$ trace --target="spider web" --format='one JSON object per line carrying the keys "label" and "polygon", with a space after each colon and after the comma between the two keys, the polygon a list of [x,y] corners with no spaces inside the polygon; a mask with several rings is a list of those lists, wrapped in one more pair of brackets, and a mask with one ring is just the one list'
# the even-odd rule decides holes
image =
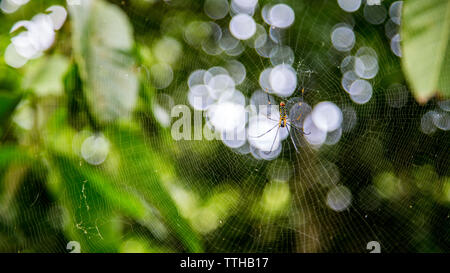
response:
{"label": "spider web", "polygon": [[[218,141],[189,142],[183,141],[172,143],[184,151],[193,151],[179,159],[178,172],[186,189],[208,196],[218,187],[229,185],[238,191],[239,198],[225,196],[219,202],[235,202],[229,213],[215,219],[219,224],[210,230],[199,225],[199,231],[204,232],[208,251],[294,252],[341,251],[364,252],[369,241],[378,241],[382,246],[383,251],[427,251],[433,249],[431,241],[442,239],[441,235],[426,235],[436,238],[426,242],[424,234],[430,234],[431,226],[448,225],[448,214],[443,213],[437,203],[424,204],[418,193],[407,194],[414,186],[410,174],[404,172],[409,168],[416,169],[425,164],[431,164],[436,172],[443,174],[449,170],[440,162],[448,162],[448,157],[435,150],[440,146],[448,147],[448,139],[440,142],[420,132],[420,118],[430,108],[418,106],[408,93],[407,98],[390,96],[389,83],[397,81],[406,89],[400,70],[400,59],[389,50],[389,39],[380,34],[382,27],[373,25],[364,20],[362,9],[352,15],[332,8],[336,1],[283,1],[295,10],[295,24],[285,31],[282,43],[291,47],[295,55],[295,64],[298,74],[309,72],[306,65],[315,73],[307,81],[305,100],[311,107],[322,101],[331,101],[355,114],[358,122],[344,133],[336,145],[324,145],[317,149],[309,145],[302,146],[300,153],[295,153],[289,140],[283,142],[280,155],[272,161],[258,160],[248,154],[244,155],[235,152]],[[363,46],[372,46],[377,51],[380,68],[375,78],[370,81],[373,86],[373,96],[368,103],[359,105],[351,101],[341,85],[339,64],[348,53],[337,52],[329,40],[332,26],[342,22],[353,24],[357,42],[352,52]],[[258,88],[260,73],[271,65],[267,58],[260,57],[253,48],[246,48],[237,59],[246,64],[247,78],[238,88],[248,97]],[[382,173],[392,173],[396,177],[401,177],[403,190],[393,200],[382,195],[392,185],[380,183],[375,185],[376,180]],[[210,58],[184,59],[187,72],[220,65],[229,58],[224,54]],[[181,86],[171,96],[179,103],[186,103],[186,77],[178,80]],[[348,207],[339,212],[332,209],[326,202],[331,190],[338,202],[349,202]],[[269,198],[288,198],[286,207],[276,212],[276,203]],[[259,14],[264,3],[260,2],[253,18],[263,24]],[[440,191],[443,184],[435,183],[432,191]],[[216,23],[227,26],[230,16]],[[385,1],[381,4],[388,8],[390,3]],[[440,247],[448,248],[448,241]],[[198,183],[203,178],[208,184]],[[198,49],[200,56],[206,53]],[[402,107],[389,107],[398,104]]]}
{"label": "spider web", "polygon": [[[282,142],[277,157],[269,160],[255,158],[250,151],[244,152],[227,147],[221,140],[173,140],[165,119],[175,105],[189,105],[187,80],[193,71],[223,65],[230,60],[239,60],[246,68],[246,79],[237,87],[249,102],[253,92],[262,91],[259,81],[262,71],[272,66],[269,58],[262,57],[252,48],[245,45],[242,53],[232,57],[224,53],[213,55],[206,53],[201,46],[190,46],[183,37],[186,26],[179,17],[183,14],[192,21],[211,22],[205,13],[203,1],[189,2],[189,12],[185,4],[175,1],[157,2],[157,7],[166,12],[150,13],[156,18],[149,18],[138,7],[121,3],[122,7],[133,20],[138,44],[153,44],[158,38],[148,38],[149,28],[162,36],[174,36],[186,52],[180,60],[170,85],[155,91],[151,101],[157,102],[150,111],[137,114],[137,120],[146,133],[142,135],[128,134],[117,136],[115,152],[131,160],[138,158],[137,165],[109,174],[116,179],[113,185],[122,192],[153,197],[154,186],[139,188],[139,181],[132,180],[142,169],[151,180],[152,174],[145,166],[152,165],[155,173],[162,174],[164,182],[182,215],[200,236],[206,252],[368,252],[367,246],[372,240],[380,243],[382,252],[399,251],[448,251],[450,247],[449,234],[450,216],[448,208],[449,146],[448,132],[438,129],[429,134],[421,131],[424,116],[431,110],[440,109],[435,100],[424,106],[418,105],[411,96],[401,73],[400,59],[390,49],[389,39],[384,34],[384,24],[372,25],[364,19],[363,6],[353,14],[337,8],[337,1],[259,1],[253,18],[269,31],[270,27],[261,19],[261,9],[266,4],[286,3],[295,11],[295,22],[283,32],[282,45],[291,47],[294,54],[293,67],[299,75],[312,74],[305,79],[300,78],[295,92],[291,97],[301,97],[300,87],[305,87],[304,101],[313,108],[320,102],[329,101],[337,105],[343,113],[342,134],[336,143],[316,146],[305,143],[296,152],[289,137]],[[149,217],[143,222],[128,219],[89,214],[92,208],[110,209],[110,201],[97,201],[94,186],[82,179],[78,185],[63,193],[79,200],[78,212],[71,221],[88,235],[88,243],[103,252],[102,241],[109,239],[99,231],[99,227],[120,223],[123,228],[119,240],[134,238],[157,245],[156,251],[184,251],[185,246],[165,225],[158,209],[169,207],[168,203],[159,204],[159,208],[149,205]],[[341,61],[364,45],[371,47],[377,52],[379,69],[377,75],[370,81],[374,94],[366,104],[356,104],[342,86]],[[356,44],[350,52],[339,52],[333,46],[330,36],[334,26],[341,23],[352,25],[356,36]],[[42,251],[60,251],[66,242],[60,237],[43,240],[45,232],[38,230],[43,222],[55,223],[62,220],[50,218],[43,220],[33,211],[29,220]],[[66,176],[81,178],[74,168],[62,167]],[[231,18],[229,13],[225,18],[214,21],[226,29]],[[95,219],[95,226],[82,226],[86,214]],[[144,150],[151,150],[161,156],[153,158],[142,156]],[[109,156],[103,164],[107,168],[115,165],[114,159]],[[95,174],[81,158],[80,165],[89,174]],[[143,84],[150,86],[155,83],[149,76]],[[169,164],[174,174],[164,178]],[[272,95],[274,106],[283,98]],[[49,208],[38,205],[39,211],[45,213]],[[382,1],[387,10],[393,1]],[[164,22],[165,17],[175,18],[172,23]],[[151,69],[144,64],[140,67],[147,72]],[[190,232],[187,228],[180,226],[181,232]],[[36,200],[32,193],[23,196]],[[208,120],[204,117],[200,130]],[[398,89],[407,95],[398,95]],[[142,136],[146,141],[136,142]],[[107,127],[102,131],[115,130]]]}

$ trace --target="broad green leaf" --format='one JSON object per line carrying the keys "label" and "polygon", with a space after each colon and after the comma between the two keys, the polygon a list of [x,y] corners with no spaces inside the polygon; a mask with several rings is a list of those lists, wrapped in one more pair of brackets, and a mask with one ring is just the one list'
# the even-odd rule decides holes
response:
{"label": "broad green leaf", "polygon": [[[126,212],[127,215],[136,219],[142,219],[146,213],[146,209],[142,201],[128,191],[124,190],[122,186],[109,179],[106,175],[95,168],[86,164],[81,168],[79,168],[79,162],[75,160],[70,160],[69,158],[65,158],[65,160],[59,160],[59,162],[64,162],[68,163],[63,168],[73,169],[72,172],[77,172],[87,180],[91,182],[92,188],[99,193],[106,199],[122,210]],[[60,159],[64,159],[61,156]]]}
{"label": "broad green leaf", "polygon": [[111,129],[106,137],[110,139],[121,153],[120,165],[114,173],[90,165],[85,162],[80,165],[80,161],[53,151],[52,156],[54,164],[59,173],[57,177],[62,182],[57,188],[64,187],[57,194],[60,200],[75,218],[71,220],[70,235],[84,245],[86,251],[99,251],[116,252],[118,248],[118,241],[114,237],[120,237],[115,227],[110,225],[113,221],[110,216],[120,212],[151,228],[151,221],[155,221],[151,207],[157,210],[162,219],[184,245],[186,250],[192,252],[198,252],[202,251],[200,240],[188,223],[180,214],[174,201],[155,172],[154,159],[146,149],[144,142],[136,134],[120,129]]}
{"label": "broad green leaf", "polygon": [[117,222],[119,215],[125,215],[138,221],[144,219],[147,212],[144,202],[130,191],[126,190],[123,185],[118,184],[111,176],[100,168],[84,163],[83,159],[78,157],[74,152],[73,144],[76,131],[67,125],[67,113],[65,109],[61,108],[52,115],[42,133],[46,148],[49,152],[50,172],[47,187],[68,211],[71,217],[65,229],[69,234],[69,238],[81,242],[82,252],[96,252],[100,251],[117,252],[120,242],[120,226]]}
{"label": "broad green leaf", "polygon": [[132,27],[126,15],[119,7],[101,0],[93,1],[82,0],[80,5],[74,5],[70,6],[73,29],[73,46],[76,60],[80,68],[80,72],[84,85],[84,92],[91,111],[99,122],[105,122],[112,121],[120,117],[128,117],[136,104],[138,92],[138,84],[137,71],[135,67],[135,61],[131,54],[134,44]]}
{"label": "broad green leaf", "polygon": [[[199,238],[186,219],[181,216],[176,204],[169,193],[167,188],[163,183],[160,176],[164,175],[164,170],[158,169],[162,162],[152,151],[145,141],[140,131],[129,126],[121,126],[123,127],[111,128],[105,133],[106,137],[110,139],[121,153],[121,160],[123,163],[118,171],[118,175],[122,181],[130,186],[134,186],[146,199],[150,204],[156,208],[168,226],[184,244],[186,250],[190,252],[202,252],[202,246]],[[170,169],[170,162],[165,162],[165,169]]]}
{"label": "broad green leaf", "polygon": [[20,164],[25,163],[29,163],[33,161],[33,159],[28,150],[19,147],[14,145],[3,145],[5,146],[0,146],[0,168],[3,168],[9,164],[12,163]]}
{"label": "broad green leaf", "polygon": [[[98,184],[110,182],[86,170],[86,167],[80,168],[74,164],[74,160],[56,153],[52,153],[53,164],[49,178],[49,185],[61,190],[55,192],[55,196],[61,205],[67,210],[70,217],[67,221],[65,228],[70,240],[74,240],[80,243],[82,252],[116,252],[119,246],[120,228],[113,223],[117,220],[117,215],[113,213],[116,208],[114,203],[107,199],[101,189],[104,187]],[[122,198],[118,195],[117,199]],[[54,184],[58,184],[57,188]]]}
{"label": "broad green leaf", "polygon": [[450,1],[446,0],[410,0],[404,1],[401,33],[402,41],[402,63],[407,78],[413,90],[415,97],[419,102],[424,103],[437,93],[440,93],[446,97],[450,97],[450,13]]}
{"label": "broad green leaf", "polygon": [[30,63],[26,66],[26,70],[23,82],[23,89],[32,89],[36,94],[40,96],[51,95],[59,95],[63,93],[63,77],[67,70],[68,70],[69,64],[68,58],[62,55],[56,54],[49,57],[44,57],[39,59],[34,62]]}
{"label": "broad green leaf", "polygon": [[[114,234],[114,228],[108,225],[101,225],[94,223],[97,216],[104,224],[111,220],[103,219],[101,215],[110,215],[119,212],[132,218],[155,233],[156,221],[163,222],[169,231],[182,242],[186,251],[195,252],[202,251],[201,241],[186,219],[181,215],[177,206],[161,177],[172,168],[169,162],[163,163],[146,143],[141,131],[129,125],[114,126],[110,124],[103,132],[104,136],[110,143],[109,153],[105,161],[99,167],[89,165],[83,158],[76,156],[73,151],[75,131],[66,125],[67,115],[66,111],[56,111],[53,117],[48,123],[44,136],[47,147],[51,152],[53,165],[58,169],[56,177],[63,183],[50,183],[63,204],[70,209],[70,215],[78,215],[76,219],[72,219],[71,234],[74,238],[85,241],[90,250],[97,251],[96,245],[104,251],[117,251],[118,246],[114,240],[109,244],[92,230],[99,228],[100,234],[103,234],[102,228],[106,229],[105,234]],[[83,191],[90,200],[88,202],[89,212],[85,202],[80,208],[80,196],[84,199]],[[76,228],[81,219],[88,229],[87,236],[84,229]],[[95,211],[97,208],[102,211]]]}

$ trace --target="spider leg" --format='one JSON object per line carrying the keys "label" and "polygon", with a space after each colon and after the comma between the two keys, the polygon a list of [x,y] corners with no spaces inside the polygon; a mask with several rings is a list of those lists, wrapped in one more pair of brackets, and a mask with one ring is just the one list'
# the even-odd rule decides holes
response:
{"label": "spider leg", "polygon": [[307,133],[302,129],[304,128],[300,128],[296,126],[290,122],[288,124],[293,128],[300,131],[301,133],[305,135],[309,135],[310,133],[311,132]]}
{"label": "spider leg", "polygon": [[[300,113],[300,114],[297,118],[296,120],[299,121],[302,116],[302,113]],[[300,101],[299,106],[301,106],[301,102]]]}
{"label": "spider leg", "polygon": [[263,91],[266,93],[267,97],[268,104],[271,105],[271,103],[269,93],[267,88]]}
{"label": "spider leg", "polygon": [[263,136],[270,132],[276,127],[278,126],[279,128],[279,124],[276,124],[276,125],[264,133],[258,136],[249,136],[252,138],[258,138]]}
{"label": "spider leg", "polygon": [[286,126],[286,127],[288,131],[288,135],[289,133],[292,142],[296,151],[296,152],[300,152],[299,151],[296,144],[295,143],[295,142],[289,128],[289,126]]}
{"label": "spider leg", "polygon": [[277,120],[273,119],[268,116],[267,117],[268,119],[272,121],[279,122],[279,120]]}
{"label": "spider leg", "polygon": [[[268,105],[269,107],[272,106],[272,104],[270,100],[270,96],[268,90],[266,89],[263,91],[266,93],[267,97]],[[269,113],[266,114],[266,118],[272,121],[278,122],[280,121],[272,118],[271,117],[271,113],[268,111]],[[270,108],[267,109],[269,110]]]}
{"label": "spider leg", "polygon": [[278,134],[280,127],[277,128],[279,129],[277,129],[275,137],[272,144],[271,148],[269,152],[269,154],[272,152],[274,144],[278,136]]}

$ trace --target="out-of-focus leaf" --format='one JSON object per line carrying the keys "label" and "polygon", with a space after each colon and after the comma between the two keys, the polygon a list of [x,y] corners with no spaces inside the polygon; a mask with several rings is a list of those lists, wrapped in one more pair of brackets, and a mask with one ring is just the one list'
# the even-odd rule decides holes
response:
{"label": "out-of-focus leaf", "polygon": [[[102,190],[103,186],[101,184],[111,183],[103,178],[86,170],[86,165],[79,169],[70,158],[53,153],[52,156],[53,167],[49,184],[53,185],[59,183],[58,188],[62,190],[55,193],[55,197],[57,197],[60,204],[67,209],[70,216],[65,228],[69,238],[80,243],[82,252],[116,252],[119,246],[120,228],[116,226],[114,222],[116,215],[112,214],[116,208],[115,203],[107,199]],[[124,198],[117,195],[117,199]]]}
{"label": "out-of-focus leaf", "polygon": [[70,13],[72,17],[73,33],[73,44],[76,60],[80,68],[80,74],[84,84],[84,91],[91,111],[99,122],[105,122],[112,121],[120,117],[127,117],[136,105],[138,90],[137,71],[134,66],[135,61],[131,54],[134,42],[133,41],[132,27],[126,15],[121,9],[114,5],[101,0],[93,1],[82,0],[80,5],[70,5]]}
{"label": "out-of-focus leaf", "polygon": [[146,209],[141,200],[140,200],[129,192],[123,189],[120,185],[114,184],[114,182],[108,179],[108,177],[102,173],[96,168],[85,165],[81,168],[76,167],[78,165],[76,161],[65,160],[70,168],[76,169],[86,180],[91,181],[92,188],[100,193],[104,198],[108,200],[122,210],[126,212],[126,214],[137,219],[141,219],[146,213]]}
{"label": "out-of-focus leaf", "polygon": [[182,217],[175,203],[161,179],[159,173],[164,171],[158,169],[157,165],[161,159],[154,155],[146,144],[141,132],[139,130],[126,126],[127,127],[111,128],[104,134],[115,144],[117,149],[121,151],[121,160],[123,163],[119,169],[118,174],[123,182],[129,185],[133,185],[146,199],[150,204],[156,208],[168,226],[184,244],[186,250],[190,252],[202,252],[202,246],[199,238],[186,219]]}
{"label": "out-of-focus leaf", "polygon": [[[186,251],[195,252],[203,251],[200,240],[185,218],[181,216],[176,205],[160,175],[164,175],[164,171],[171,168],[170,163],[161,164],[161,159],[156,156],[146,144],[141,131],[131,126],[124,125],[118,126],[109,125],[103,133],[106,139],[112,144],[105,162],[99,167],[91,166],[82,158],[76,158],[69,140],[74,138],[75,132],[65,125],[67,114],[63,110],[55,112],[53,118],[49,121],[45,134],[46,145],[51,152],[54,164],[58,171],[57,178],[63,183],[50,183],[57,190],[56,195],[70,210],[70,215],[76,216],[72,224],[71,233],[74,238],[85,241],[91,251],[117,251],[117,242],[113,239],[111,244],[100,238],[96,229],[99,228],[100,234],[114,234],[114,229],[107,224],[112,220],[105,219],[106,215],[111,215],[115,212],[120,212],[134,219],[154,233],[154,221],[162,221],[183,244]],[[85,225],[82,229],[76,225],[82,220]],[[88,198],[87,205],[83,200],[80,207],[80,200]],[[102,211],[94,211],[94,206]],[[107,229],[104,233],[101,228]]]}
{"label": "out-of-focus leaf", "polygon": [[118,215],[125,215],[138,221],[144,218],[147,213],[143,199],[138,197],[132,192],[127,190],[109,175],[100,168],[87,164],[74,153],[73,143],[76,132],[67,123],[68,113],[62,108],[53,113],[42,133],[46,148],[49,152],[50,173],[47,185],[62,206],[68,209],[70,217],[65,229],[69,238],[80,242],[82,252],[117,252],[120,243],[121,233]]}
{"label": "out-of-focus leaf", "polygon": [[118,250],[119,234],[115,227],[110,225],[115,221],[110,217],[119,211],[141,223],[145,224],[151,212],[144,202],[147,202],[157,209],[163,220],[168,226],[183,243],[187,251],[194,252],[202,251],[200,240],[188,223],[179,213],[174,201],[169,194],[154,171],[153,160],[149,152],[145,152],[144,142],[139,142],[138,135],[121,130],[111,130],[110,139],[117,143],[120,151],[125,148],[126,152],[122,153],[121,165],[117,171],[116,176],[101,171],[96,167],[92,167],[85,163],[80,168],[78,160],[53,152],[52,156],[59,173],[58,177],[62,182],[63,190],[58,194],[61,202],[69,209],[73,217],[69,231],[72,237],[81,242],[86,251],[101,251],[114,252]]}
{"label": "out-of-focus leaf", "polygon": [[32,158],[29,152],[26,150],[17,146],[13,145],[8,145],[10,146],[1,146],[0,149],[0,168],[2,168],[6,166],[11,163],[18,163],[18,164],[26,162],[31,162]]}
{"label": "out-of-focus leaf", "polygon": [[96,126],[96,122],[94,121],[82,91],[83,90],[82,86],[83,84],[80,78],[79,69],[76,63],[72,63],[70,67],[63,80],[64,84],[65,93],[67,97],[67,101],[68,121],[73,128],[81,129],[86,126],[87,122],[92,121],[89,123]]}
{"label": "out-of-focus leaf", "polygon": [[56,54],[49,57],[41,58],[31,63],[26,66],[26,71],[25,76],[23,82],[23,89],[32,89],[36,94],[40,96],[51,95],[60,95],[63,90],[63,77],[67,70],[69,65],[68,58],[62,55]]}
{"label": "out-of-focus leaf", "polygon": [[450,96],[450,1],[444,0],[410,0],[404,1],[401,33],[402,41],[402,51],[403,57],[402,61],[405,73],[413,89],[414,95],[419,102],[424,103],[438,92],[449,98]]}
{"label": "out-of-focus leaf", "polygon": [[8,118],[14,110],[20,101],[21,99],[21,95],[14,94],[3,92],[0,91],[0,122],[2,122]]}

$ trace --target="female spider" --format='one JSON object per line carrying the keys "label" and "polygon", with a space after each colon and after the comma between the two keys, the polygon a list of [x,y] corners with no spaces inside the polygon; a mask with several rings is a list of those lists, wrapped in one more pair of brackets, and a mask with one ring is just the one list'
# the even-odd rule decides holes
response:
{"label": "female spider", "polygon": [[[257,136],[249,136],[255,138],[260,138],[271,132],[277,127],[277,130],[272,143],[269,153],[271,153],[278,137],[280,128],[286,128],[296,151],[299,152],[298,146],[300,146],[302,142],[303,135],[307,135],[310,133],[305,133],[303,129],[303,124],[304,118],[312,109],[305,103],[303,101],[304,87],[301,91],[302,95],[302,98],[291,98],[286,104],[283,100],[279,104],[279,109],[280,117],[277,119],[273,119],[268,113],[267,119],[277,122],[274,126],[262,134]],[[269,94],[266,91],[268,98],[268,104],[271,105]],[[292,119],[289,117],[295,117]]]}

